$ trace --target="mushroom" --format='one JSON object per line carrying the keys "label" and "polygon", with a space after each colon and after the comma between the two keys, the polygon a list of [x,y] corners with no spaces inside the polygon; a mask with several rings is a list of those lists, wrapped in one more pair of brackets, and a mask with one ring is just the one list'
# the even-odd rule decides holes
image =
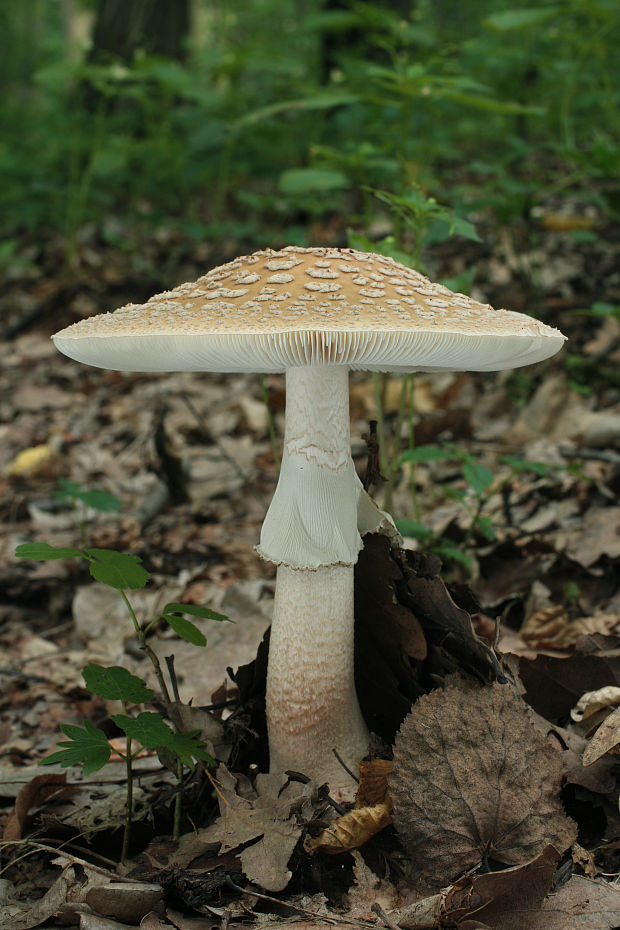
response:
{"label": "mushroom", "polygon": [[547,359],[562,347],[564,335],[526,315],[491,308],[441,286],[387,257],[346,249],[288,247],[280,251],[263,250],[234,260],[149,301],[75,323],[52,337],[58,349],[73,359],[99,367],[135,371],[286,372],[286,425],[280,478],[262,528],[258,553],[278,566],[267,681],[267,712],[271,771],[301,770],[319,782],[328,782],[332,793],[344,800],[353,796],[355,786],[333,751],[349,766],[355,765],[367,752],[368,735],[355,692],[353,656],[353,569],[365,532],[394,529],[392,522],[363,491],[349,452],[348,370],[398,372],[449,370],[486,371],[517,367]]}

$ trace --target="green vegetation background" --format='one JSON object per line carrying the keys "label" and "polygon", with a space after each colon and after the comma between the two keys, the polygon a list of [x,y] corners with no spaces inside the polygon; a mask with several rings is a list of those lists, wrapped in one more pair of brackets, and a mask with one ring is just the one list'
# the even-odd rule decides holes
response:
{"label": "green vegetation background", "polygon": [[[497,0],[424,0],[412,3],[299,0],[194,0],[189,5],[189,26],[178,55],[153,55],[138,34],[130,59],[88,50],[98,5],[84,0],[30,0],[0,5],[0,262],[8,263],[22,237],[59,232],[69,255],[85,222],[100,224],[104,240],[125,250],[136,248],[136,228],[174,227],[199,241],[230,239],[255,246],[308,243],[314,227],[336,217],[338,229],[356,231],[348,240],[362,245],[381,217],[391,217],[391,252],[404,248],[420,263],[421,246],[455,234],[476,236],[468,221],[490,213],[501,225],[529,215],[541,200],[568,193],[596,206],[608,220],[615,220],[620,206],[620,4],[615,0],[569,0],[521,7]],[[146,4],[157,0],[131,0],[134,12]],[[574,235],[593,237],[597,232],[579,227]]]}

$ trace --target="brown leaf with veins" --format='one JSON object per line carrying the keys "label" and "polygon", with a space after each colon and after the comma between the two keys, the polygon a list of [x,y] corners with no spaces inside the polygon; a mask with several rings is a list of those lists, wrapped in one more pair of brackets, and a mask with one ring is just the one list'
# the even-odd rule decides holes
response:
{"label": "brown leaf with veins", "polygon": [[461,925],[467,919],[474,919],[497,930],[524,930],[523,911],[530,913],[539,909],[551,887],[555,870],[561,855],[551,846],[547,846],[544,851],[531,862],[505,870],[478,875],[467,875],[457,881],[447,892],[443,903],[442,916],[445,923]]}
{"label": "brown leaf with veins", "polygon": [[466,694],[453,687],[424,696],[413,706],[396,739],[392,774],[389,781],[394,823],[400,838],[431,886],[442,884],[486,860],[512,867],[533,860],[550,844],[561,853],[576,839],[576,825],[565,815],[558,797],[563,770],[562,758],[536,730],[525,703],[506,686],[494,684]]}
{"label": "brown leaf with veins", "polygon": [[[268,891],[283,891],[292,876],[287,864],[304,829],[299,816],[305,812],[307,818],[311,809],[310,797],[314,789],[312,783],[305,785],[289,781],[285,774],[258,774],[254,788],[243,784],[240,776],[232,775],[222,764],[217,771],[216,789],[220,808],[220,817],[208,827],[181,838],[177,851],[170,859],[170,864],[185,868],[211,844],[220,843],[220,854],[237,851],[245,876]],[[242,796],[242,790],[251,796]]]}
{"label": "brown leaf with veins", "polygon": [[524,910],[519,930],[526,927],[530,930],[615,930],[620,924],[620,891],[615,885],[578,876],[573,876],[568,883],[560,888],[557,893],[549,896],[544,903],[540,912],[529,914]]}

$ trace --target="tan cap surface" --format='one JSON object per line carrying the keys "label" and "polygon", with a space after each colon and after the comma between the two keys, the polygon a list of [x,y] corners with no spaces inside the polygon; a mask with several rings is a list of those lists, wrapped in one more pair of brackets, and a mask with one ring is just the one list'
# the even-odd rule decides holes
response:
{"label": "tan cap surface", "polygon": [[387,257],[346,249],[288,247],[278,252],[267,250],[236,259],[196,280],[155,296],[143,305],[132,305],[75,323],[53,336],[56,346],[68,356],[96,366],[122,370],[282,371],[291,366],[307,364],[343,364],[351,368],[404,371],[442,369],[492,370],[529,364],[551,356],[563,345],[563,334],[526,315],[493,308],[451,291]]}

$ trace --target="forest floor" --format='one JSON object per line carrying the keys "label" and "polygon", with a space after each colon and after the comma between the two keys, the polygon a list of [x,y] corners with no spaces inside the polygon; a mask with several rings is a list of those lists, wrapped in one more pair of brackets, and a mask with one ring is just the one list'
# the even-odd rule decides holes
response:
{"label": "forest floor", "polygon": [[[354,926],[540,928],[611,928],[620,925],[620,823],[614,756],[620,737],[620,328],[618,313],[576,314],[597,301],[619,307],[618,229],[585,247],[567,231],[541,228],[522,251],[515,235],[498,236],[491,253],[479,256],[474,297],[524,311],[535,279],[537,312],[569,336],[568,348],[549,362],[515,375],[429,374],[415,378],[415,435],[417,445],[452,444],[496,475],[483,497],[488,533],[471,527],[472,488],[465,483],[459,457],[415,466],[421,519],[433,537],[465,552],[466,561],[447,561],[440,581],[435,563],[417,559],[415,541],[405,539],[406,565],[381,552],[364,568],[373,599],[387,602],[384,635],[412,670],[412,686],[388,679],[361,645],[360,703],[372,712],[378,689],[396,703],[426,692],[406,736],[433,765],[435,788],[421,800],[402,786],[428,778],[430,772],[396,773],[386,794],[384,750],[359,802],[345,850],[331,855],[321,829],[338,816],[318,787],[257,775],[267,753],[260,722],[262,639],[269,624],[275,571],[253,551],[277,478],[267,411],[257,376],[129,374],[87,368],[58,355],[49,336],[70,322],[195,277],[235,252],[232,244],[217,255],[188,243],[152,241],[142,258],[149,271],[85,233],[70,276],[58,270],[59,245],[25,246],[8,272],[1,302],[7,325],[0,350],[0,821],[4,829],[0,891],[3,930],[63,925],[94,930],[135,927],[205,930],[214,926]],[[119,755],[94,774],[38,764],[57,744],[60,724],[95,723],[121,751],[124,741],[110,719],[120,705],[87,690],[81,671],[86,665],[123,666],[157,691],[157,682],[117,592],[92,580],[86,563],[73,559],[34,562],[14,557],[17,545],[37,541],[63,547],[81,547],[80,519],[87,545],[138,555],[151,581],[129,595],[140,624],[171,602],[207,606],[235,622],[195,621],[209,641],[205,649],[189,644],[160,622],[148,642],[160,658],[173,654],[180,703],[216,709],[198,724],[221,765],[212,783],[198,769],[187,779],[182,841],[170,840],[174,779],[151,749],[137,758],[136,814],[129,862],[117,869],[124,816],[126,768]],[[351,445],[358,472],[366,473],[368,423],[376,414],[372,379],[359,372],[351,377]],[[76,509],[55,495],[64,479],[120,498],[120,512]],[[268,376],[269,409],[278,439],[283,435],[284,377]],[[399,519],[413,519],[409,470],[398,471],[392,510]],[[531,813],[520,839],[507,840],[509,816],[499,800],[511,796]],[[433,276],[462,272],[465,256],[441,250],[431,257]],[[390,378],[385,385],[387,433],[395,426],[401,382]],[[453,735],[439,755],[424,734],[431,722]],[[251,664],[255,690],[240,678],[241,699],[227,671]],[[407,614],[398,633],[388,617],[396,601]],[[431,827],[410,834],[422,807]],[[455,767],[471,773],[468,785],[445,774]],[[226,820],[226,842],[205,830]],[[604,691],[574,712],[584,693]],[[472,656],[482,642],[486,651],[481,667]],[[382,737],[389,744],[395,728],[386,722]],[[458,820],[464,839],[448,839]],[[472,748],[480,728],[488,741]],[[368,840],[377,816],[383,829]],[[517,468],[514,456],[537,467]],[[509,680],[510,690],[488,682]]]}

